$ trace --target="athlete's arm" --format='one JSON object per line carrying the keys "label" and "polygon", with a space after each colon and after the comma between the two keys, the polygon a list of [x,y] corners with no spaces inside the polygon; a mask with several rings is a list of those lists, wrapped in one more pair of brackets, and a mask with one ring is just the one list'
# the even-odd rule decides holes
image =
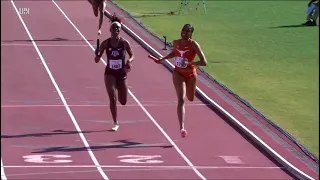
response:
{"label": "athlete's arm", "polygon": [[105,40],[101,43],[100,47],[99,56],[101,57],[106,49],[107,47],[107,40]]}
{"label": "athlete's arm", "polygon": [[125,40],[124,43],[125,41],[125,48],[128,53],[129,57],[129,60],[128,58],[127,63],[130,63],[134,61],[134,55],[130,44],[129,41]]}
{"label": "athlete's arm", "polygon": [[107,44],[107,40],[106,40],[102,42],[100,46],[99,53],[100,54],[96,56],[95,59],[96,63],[100,61],[100,59],[102,56],[106,48]]}
{"label": "athlete's arm", "polygon": [[[172,50],[169,54],[159,59],[159,61],[166,60],[164,59],[169,59],[175,57],[174,52],[174,50]],[[175,39],[173,42],[173,47],[175,47],[176,41]]]}
{"label": "athlete's arm", "polygon": [[192,46],[198,56],[200,60],[200,61],[195,62],[191,62],[189,63],[190,65],[201,66],[205,66],[207,65],[207,61],[205,56],[199,44],[195,41],[193,41]]}

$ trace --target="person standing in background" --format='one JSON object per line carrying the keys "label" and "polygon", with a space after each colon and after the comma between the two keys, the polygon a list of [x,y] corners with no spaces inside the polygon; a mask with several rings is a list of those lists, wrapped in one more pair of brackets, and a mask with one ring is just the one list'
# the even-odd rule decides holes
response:
{"label": "person standing in background", "polygon": [[308,7],[306,12],[307,14],[307,19],[306,17],[307,21],[302,25],[309,26],[316,26],[317,24],[317,20],[319,16],[319,0],[312,0],[308,3]]}

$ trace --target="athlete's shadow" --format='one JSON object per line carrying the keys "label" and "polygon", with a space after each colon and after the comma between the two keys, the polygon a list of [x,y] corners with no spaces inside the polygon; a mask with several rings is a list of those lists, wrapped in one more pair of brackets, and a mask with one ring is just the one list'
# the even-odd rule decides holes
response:
{"label": "athlete's shadow", "polygon": [[[72,40],[64,38],[54,38],[52,39],[36,39],[32,40],[28,39],[24,40],[2,40],[2,42],[34,42],[32,41],[37,42],[47,42],[62,41],[77,41],[81,42],[82,41],[86,41],[82,39],[83,40]],[[86,40],[90,42],[91,41],[96,41],[94,40]]]}
{"label": "athlete's shadow", "polygon": [[[116,140],[118,141],[113,141],[109,143],[99,143],[102,145],[96,145],[90,146],[90,148],[93,151],[105,150],[112,149],[117,148],[115,149],[126,148],[171,148],[174,146],[170,145],[164,145],[164,143],[154,144],[145,144],[143,143],[126,140]],[[39,149],[35,149],[38,150],[31,153],[41,153],[60,152],[73,152],[82,151],[86,151],[90,150],[88,149],[89,147],[81,147],[61,146],[57,146],[55,147],[50,147]]]}
{"label": "athlete's shadow", "polygon": [[17,138],[34,137],[43,137],[55,135],[62,135],[73,134],[86,133],[101,132],[105,132],[108,130],[91,131],[72,131],[58,130],[54,130],[54,131],[46,133],[34,133],[26,134],[10,135],[1,135],[1,138]]}
{"label": "athlete's shadow", "polygon": [[153,12],[149,12],[147,13],[141,13],[138,15],[132,15],[133,18],[137,18],[150,17],[167,16],[171,14],[168,12],[160,12],[156,13],[158,12],[151,13]]}
{"label": "athlete's shadow", "polygon": [[307,27],[316,27],[314,26],[307,26],[302,24],[298,24],[296,25],[284,25],[280,26],[270,27],[271,28],[292,28]]}

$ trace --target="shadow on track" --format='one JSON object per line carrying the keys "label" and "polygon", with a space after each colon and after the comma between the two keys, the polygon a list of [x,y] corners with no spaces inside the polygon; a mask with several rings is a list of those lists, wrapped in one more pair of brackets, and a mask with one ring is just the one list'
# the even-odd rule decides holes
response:
{"label": "shadow on track", "polygon": [[105,132],[109,130],[92,131],[70,131],[58,130],[54,130],[54,131],[46,133],[34,133],[26,134],[10,135],[1,135],[1,138],[19,138],[36,137],[44,137],[56,135],[62,135],[73,134],[86,133],[101,132]]}
{"label": "shadow on track", "polygon": [[[99,143],[102,145],[94,145],[90,146],[90,149],[93,151],[105,150],[112,149],[117,148],[115,149],[126,148],[171,148],[174,146],[170,145],[164,145],[164,143],[154,144],[145,144],[143,143],[126,140],[116,140],[118,141],[114,141],[107,143]],[[60,146],[55,146],[57,147],[48,147],[39,149],[35,149],[38,150],[31,153],[42,153],[61,152],[70,152],[87,151],[87,147],[82,146],[82,147],[61,146]]]}

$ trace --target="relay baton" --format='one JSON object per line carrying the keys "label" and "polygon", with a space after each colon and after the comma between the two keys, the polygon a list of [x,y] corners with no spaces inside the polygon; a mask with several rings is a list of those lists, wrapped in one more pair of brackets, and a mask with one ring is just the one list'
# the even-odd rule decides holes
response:
{"label": "relay baton", "polygon": [[159,59],[149,54],[148,57],[158,64],[161,64],[161,61],[157,60]]}
{"label": "relay baton", "polygon": [[100,47],[100,41],[101,40],[97,39],[97,45],[96,43],[97,47],[96,45],[95,55],[98,56],[99,55]]}

